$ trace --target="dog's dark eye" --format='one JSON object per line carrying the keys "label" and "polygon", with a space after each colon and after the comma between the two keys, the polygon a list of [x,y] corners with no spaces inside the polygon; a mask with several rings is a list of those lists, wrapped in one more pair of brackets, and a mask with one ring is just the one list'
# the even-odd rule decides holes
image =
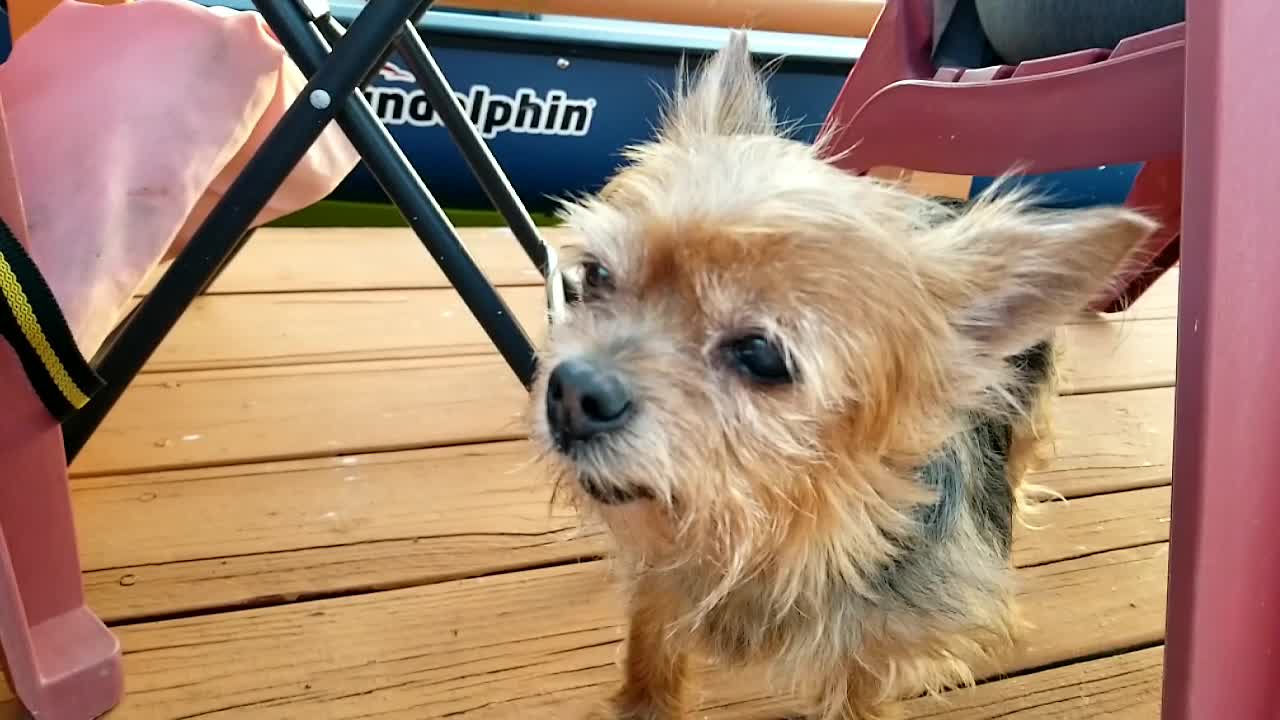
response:
{"label": "dog's dark eye", "polygon": [[727,349],[731,362],[736,369],[754,381],[765,384],[782,384],[791,382],[792,374],[783,351],[762,335],[750,335],[735,340],[729,343]]}
{"label": "dog's dark eye", "polygon": [[613,289],[613,277],[609,270],[601,262],[594,260],[586,260],[579,265],[572,281],[566,282],[566,299],[569,304],[577,304],[588,300],[599,299]]}
{"label": "dog's dark eye", "polygon": [[613,282],[610,271],[602,264],[597,261],[589,261],[583,264],[583,279],[587,288],[598,291],[607,290],[612,288]]}

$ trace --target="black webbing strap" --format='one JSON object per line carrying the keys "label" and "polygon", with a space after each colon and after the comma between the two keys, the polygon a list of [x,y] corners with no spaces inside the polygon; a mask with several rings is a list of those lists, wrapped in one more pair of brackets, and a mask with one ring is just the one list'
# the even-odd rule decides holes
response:
{"label": "black webbing strap", "polygon": [[[52,416],[62,422],[82,407],[104,384],[82,355],[55,299],[39,270],[5,223],[0,219],[0,335],[14,348],[35,391]],[[0,411],[5,406],[0,398]]]}

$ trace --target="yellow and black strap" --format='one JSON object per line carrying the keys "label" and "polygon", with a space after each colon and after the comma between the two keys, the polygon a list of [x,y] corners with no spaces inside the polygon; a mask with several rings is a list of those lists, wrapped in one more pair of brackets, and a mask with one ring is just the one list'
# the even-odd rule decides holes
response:
{"label": "yellow and black strap", "polygon": [[0,335],[14,348],[34,389],[51,414],[61,423],[83,406],[104,384],[82,355],[55,299],[39,270],[5,223],[0,221]]}

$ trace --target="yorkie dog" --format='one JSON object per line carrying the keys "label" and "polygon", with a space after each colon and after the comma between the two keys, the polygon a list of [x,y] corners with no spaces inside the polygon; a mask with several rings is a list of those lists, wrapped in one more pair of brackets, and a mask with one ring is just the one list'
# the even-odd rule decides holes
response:
{"label": "yorkie dog", "polygon": [[674,720],[687,714],[691,654],[728,664],[766,664],[812,705],[802,710],[824,720],[893,718],[902,698],[964,685],[1013,642],[1020,624],[1013,605],[1012,528],[1030,502],[1024,477],[1044,438],[1043,403],[1051,393],[1054,328],[1084,308],[1155,228],[1145,216],[1122,208],[1042,211],[1017,187],[984,193],[961,211],[887,183],[843,172],[830,163],[823,144],[791,140],[778,123],[762,72],[753,65],[744,34],[739,33],[673,95],[654,140],[629,149],[625,164],[597,195],[565,204],[565,218],[582,242],[564,258],[570,302],[551,330],[530,405],[532,433],[559,491],[608,527],[630,604],[623,686],[595,716],[612,720]]}

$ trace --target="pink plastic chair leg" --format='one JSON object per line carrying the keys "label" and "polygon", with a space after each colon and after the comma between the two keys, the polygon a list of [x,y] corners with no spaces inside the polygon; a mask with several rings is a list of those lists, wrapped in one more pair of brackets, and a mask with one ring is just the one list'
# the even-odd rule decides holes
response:
{"label": "pink plastic chair leg", "polygon": [[1280,4],[1270,0],[1189,0],[1184,203],[1173,497],[1172,546],[1163,720],[1248,720],[1280,717],[1280,541],[1275,528],[1280,512],[1280,405],[1275,394],[1280,382],[1280,245],[1276,236],[1273,205],[1280,194],[1280,102],[1272,69],[1276,59],[1275,31],[1280,27]]}
{"label": "pink plastic chair leg", "polygon": [[114,707],[122,698],[123,684],[119,642],[85,604],[60,428],[32,390],[16,355],[7,343],[0,340],[0,589],[0,637],[9,677],[18,696],[35,720],[92,720]]}

